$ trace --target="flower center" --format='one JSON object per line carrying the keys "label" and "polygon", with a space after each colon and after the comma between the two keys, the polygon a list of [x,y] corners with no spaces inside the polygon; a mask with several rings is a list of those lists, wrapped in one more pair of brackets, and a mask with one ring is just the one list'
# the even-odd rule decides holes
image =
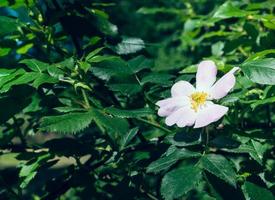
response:
{"label": "flower center", "polygon": [[196,110],[194,111],[197,112],[199,107],[202,105],[204,105],[207,99],[208,95],[206,92],[196,92],[192,94],[191,97],[191,101],[192,109]]}

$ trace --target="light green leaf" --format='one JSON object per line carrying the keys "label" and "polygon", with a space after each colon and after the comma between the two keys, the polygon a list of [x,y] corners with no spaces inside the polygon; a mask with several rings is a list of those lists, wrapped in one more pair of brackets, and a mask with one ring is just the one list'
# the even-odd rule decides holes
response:
{"label": "light green leaf", "polygon": [[37,88],[41,85],[46,83],[50,83],[53,84],[58,82],[58,79],[52,77],[47,74],[37,73],[36,77],[33,83],[32,84],[33,87]]}
{"label": "light green leaf", "polygon": [[208,154],[204,156],[203,156],[200,161],[201,164],[204,169],[209,172],[228,183],[233,186],[236,187],[236,174],[231,164],[227,159],[220,155],[214,154]]}
{"label": "light green leaf", "polygon": [[224,19],[235,17],[244,17],[250,13],[251,12],[249,12],[242,10],[236,6],[232,2],[228,1],[227,1],[219,7],[216,11],[213,16],[213,18]]}
{"label": "light green leaf", "polygon": [[275,58],[264,58],[264,59],[248,61],[249,62],[244,62],[241,66],[241,68],[245,75],[252,81],[256,83],[263,84],[275,85]]}
{"label": "light green leaf", "polygon": [[46,70],[49,65],[50,64],[34,59],[25,59],[19,62],[22,63],[26,65],[27,67],[33,71],[37,72],[41,72],[40,73]]}
{"label": "light green leaf", "polygon": [[49,154],[45,154],[40,156],[39,156],[37,160],[35,162],[28,164],[30,163],[23,164],[21,169],[19,173],[19,177],[23,179],[21,182],[20,187],[21,188],[25,188],[30,182],[37,174],[37,172],[41,166],[45,163],[50,159],[53,157]]}
{"label": "light green leaf", "polygon": [[94,50],[87,55],[85,60],[89,62],[90,58],[91,59],[99,53],[105,48],[103,47],[99,48],[98,48]]}
{"label": "light green leaf", "polygon": [[143,40],[138,38],[125,38],[115,47],[115,51],[119,54],[121,55],[126,54],[136,53],[136,52],[141,50],[145,48],[145,45]]}
{"label": "light green leaf", "polygon": [[172,200],[178,198],[182,196],[191,190],[194,189],[201,179],[202,178],[200,169],[194,166],[188,166],[186,167],[182,167],[171,171],[166,174],[162,180],[161,187],[161,193],[165,200]]}

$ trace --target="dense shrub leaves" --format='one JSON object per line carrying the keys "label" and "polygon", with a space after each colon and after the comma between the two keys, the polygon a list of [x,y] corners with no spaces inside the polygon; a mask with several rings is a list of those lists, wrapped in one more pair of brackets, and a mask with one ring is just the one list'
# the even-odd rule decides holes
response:
{"label": "dense shrub leaves", "polygon": [[[40,1],[28,0],[0,0],[0,105],[1,109],[0,122],[0,199],[28,199],[32,200],[63,199],[155,199],[190,199],[194,200],[215,199],[256,199],[272,199],[275,193],[274,171],[275,167],[274,157],[275,47],[275,32],[274,14],[275,4],[273,0],[218,0],[214,1],[198,0],[171,1],[163,0],[132,1],[126,0],[99,1],[55,0]],[[214,102],[228,107],[228,111],[222,119],[204,128],[167,126],[163,118],[158,116],[157,101],[171,97],[171,88],[177,81],[187,81],[195,86],[198,64],[203,60],[212,60],[217,66],[217,80],[234,67],[241,67],[235,72],[236,84],[225,98]],[[179,106],[172,107],[166,106],[163,111],[175,112]],[[179,99],[176,105],[182,105],[183,101]]]}

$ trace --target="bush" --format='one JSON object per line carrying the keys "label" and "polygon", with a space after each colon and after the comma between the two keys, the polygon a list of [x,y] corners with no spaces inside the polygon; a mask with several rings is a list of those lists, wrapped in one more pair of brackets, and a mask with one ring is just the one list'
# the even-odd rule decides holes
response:
{"label": "bush", "polygon": [[[274,115],[275,89],[275,17],[274,12],[275,4],[273,0],[211,1],[202,0],[184,1],[147,0],[139,1],[115,0],[111,1],[71,0],[13,0],[2,0],[0,4],[0,103],[1,107],[0,160],[0,199],[65,199],[219,199],[274,200],[275,188]],[[179,81],[194,83],[199,63],[204,60],[212,60],[218,68],[218,77],[221,77],[234,67],[240,67],[235,74],[236,84],[226,97],[214,102],[229,108],[227,114],[219,120],[201,128],[169,126],[163,117],[158,116],[159,101],[171,96],[170,91],[172,86]],[[209,113],[206,118],[212,119],[215,113]]]}

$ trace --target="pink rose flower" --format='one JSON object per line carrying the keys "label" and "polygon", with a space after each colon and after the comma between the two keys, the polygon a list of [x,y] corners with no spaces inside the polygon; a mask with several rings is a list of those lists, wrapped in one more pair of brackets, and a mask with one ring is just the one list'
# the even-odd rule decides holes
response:
{"label": "pink rose flower", "polygon": [[155,104],[159,106],[158,115],[162,117],[166,117],[165,122],[169,127],[175,124],[179,127],[192,126],[194,125],[194,128],[200,128],[208,125],[219,120],[223,116],[227,113],[228,107],[212,103],[212,100],[218,100],[222,98],[227,95],[230,90],[234,87],[236,80],[234,74],[239,68],[235,67],[232,69],[220,79],[216,83],[217,68],[214,62],[209,60],[199,63],[197,72],[196,77],[196,89],[188,81],[179,81],[172,86],[171,91],[171,97],[163,100],[159,101]]}

